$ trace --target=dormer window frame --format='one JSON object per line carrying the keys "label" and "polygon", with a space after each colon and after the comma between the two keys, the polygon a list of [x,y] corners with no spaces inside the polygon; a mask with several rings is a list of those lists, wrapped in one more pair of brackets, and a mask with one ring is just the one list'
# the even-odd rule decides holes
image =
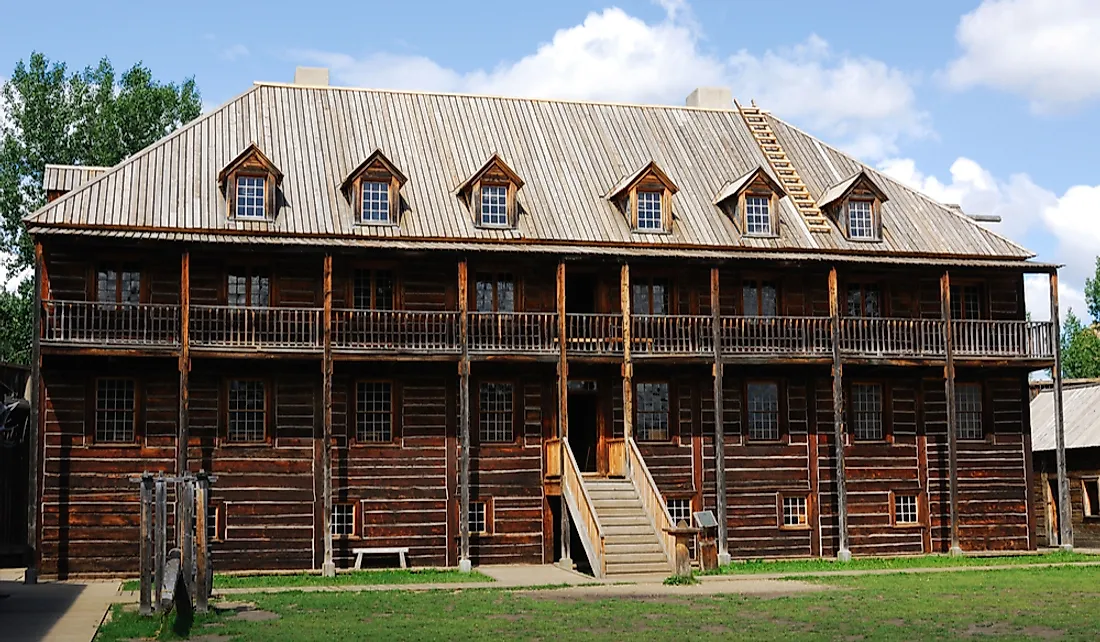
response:
{"label": "dormer window frame", "polygon": [[[713,203],[725,212],[743,237],[748,238],[778,238],[780,234],[780,201],[786,194],[781,185],[761,166],[757,166],[724,186],[715,197]],[[749,209],[750,199],[764,199],[767,206],[768,222],[766,231],[750,230]]]}
{"label": "dormer window frame", "polygon": [[[606,196],[615,203],[625,215],[633,233],[644,234],[668,234],[672,233],[673,219],[672,197],[679,189],[658,166],[651,160],[647,165],[620,181]],[[639,212],[641,199],[640,194],[659,194],[657,202],[659,218],[659,226],[655,227],[650,226],[642,227]]]}
{"label": "dormer window frame", "polygon": [[[354,225],[369,227],[396,227],[400,225],[401,202],[400,190],[408,180],[400,171],[381,151],[377,149],[346,177],[340,187],[351,205]],[[365,192],[369,184],[384,184],[386,197],[386,216],[384,220],[367,218]]]}
{"label": "dormer window frame", "polygon": [[[875,199],[861,198],[850,198],[845,201],[843,206],[844,226],[848,239],[854,241],[876,241],[881,239],[881,227],[879,223],[878,207]],[[853,231],[853,208],[856,204],[867,207],[866,213],[870,219],[867,226],[869,234],[857,236]]]}
{"label": "dormer window frame", "polygon": [[[478,229],[495,230],[506,230],[517,229],[519,216],[518,193],[525,183],[503,160],[498,154],[494,153],[480,168],[454,191],[469,207],[474,227]],[[482,198],[487,188],[495,189],[504,188],[504,222],[486,220],[488,202]]]}
{"label": "dormer window frame", "polygon": [[[847,240],[854,243],[877,243],[883,240],[882,206],[888,199],[885,193],[878,187],[865,170],[861,170],[833,186],[826,189],[818,203],[819,209],[830,214]],[[854,236],[852,232],[850,207],[852,203],[870,203],[871,235]]]}
{"label": "dormer window frame", "polygon": [[[477,228],[492,229],[511,229],[515,227],[515,197],[516,191],[515,184],[510,181],[492,180],[477,180],[472,193],[476,196],[475,213],[476,219],[475,224]],[[486,210],[487,205],[492,205],[485,199],[486,187],[493,190],[504,189],[504,222],[496,222],[487,220],[487,216],[496,216]]]}
{"label": "dormer window frame", "polygon": [[[218,179],[226,198],[226,215],[231,220],[254,222],[274,222],[277,212],[277,189],[283,177],[281,172],[255,143],[251,143],[244,151],[219,172]],[[242,215],[240,211],[242,195],[240,181],[242,179],[263,179],[262,216]]]}
{"label": "dormer window frame", "polygon": [[[754,238],[775,238],[779,236],[778,213],[778,198],[774,191],[764,189],[754,186],[742,191],[738,198],[738,214],[744,236]],[[768,228],[764,233],[751,230],[749,224],[749,213],[748,208],[750,199],[763,199],[767,205]]]}

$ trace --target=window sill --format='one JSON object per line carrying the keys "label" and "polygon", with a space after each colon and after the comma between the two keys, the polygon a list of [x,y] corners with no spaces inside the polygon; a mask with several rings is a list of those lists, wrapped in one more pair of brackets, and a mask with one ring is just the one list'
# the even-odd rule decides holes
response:
{"label": "window sill", "polygon": [[780,526],[779,530],[784,531],[807,531],[811,530],[811,526],[808,524],[804,525],[786,525]]}
{"label": "window sill", "polygon": [[359,227],[376,228],[398,228],[400,227],[398,223],[389,221],[370,221],[356,220],[355,225]]}
{"label": "window sill", "polygon": [[119,441],[115,442],[109,441],[98,441],[91,439],[86,441],[83,447],[92,448],[141,448],[145,446],[141,441]]}
{"label": "window sill", "polygon": [[229,217],[229,221],[244,222],[270,223],[274,223],[274,218],[266,216],[262,217],[256,217],[238,216],[234,215]]}
{"label": "window sill", "polygon": [[657,229],[642,229],[634,228],[631,230],[632,234],[657,235],[669,235],[673,234],[671,230]]}
{"label": "window sill", "polygon": [[879,238],[854,238],[846,236],[846,240],[856,243],[881,243],[883,239]]}
{"label": "window sill", "polygon": [[760,234],[746,233],[742,235],[744,238],[759,239],[779,239],[781,235],[777,234]]}
{"label": "window sill", "polygon": [[895,523],[891,526],[895,529],[902,530],[917,530],[925,528],[925,524],[918,522],[912,523]]}
{"label": "window sill", "polygon": [[400,440],[374,442],[372,441],[361,441],[356,439],[351,441],[347,447],[354,450],[361,450],[371,448],[401,448],[403,445]]}

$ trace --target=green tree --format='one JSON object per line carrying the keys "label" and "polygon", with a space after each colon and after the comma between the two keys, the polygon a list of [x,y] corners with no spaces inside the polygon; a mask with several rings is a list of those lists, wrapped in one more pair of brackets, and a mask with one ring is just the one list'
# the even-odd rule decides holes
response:
{"label": "green tree", "polygon": [[[105,58],[96,66],[69,74],[65,64],[48,60],[43,54],[34,51],[27,62],[20,61],[0,92],[0,251],[6,253],[5,266],[10,274],[34,264],[33,245],[22,224],[23,217],[46,203],[41,181],[46,163],[112,166],[198,116],[201,111],[201,100],[192,77],[179,84],[155,81],[150,70],[139,63],[117,76],[111,62]],[[0,360],[26,362],[29,353],[32,304],[13,300],[31,295],[33,288],[20,287],[16,293],[0,293]]]}
{"label": "green tree", "polygon": [[1065,378],[1093,378],[1100,377],[1100,338],[1095,329],[1085,326],[1070,309],[1067,313],[1066,320],[1062,328],[1062,373]]}
{"label": "green tree", "polygon": [[1085,279],[1085,296],[1087,308],[1094,323],[1100,323],[1100,257],[1097,257],[1094,277]]}

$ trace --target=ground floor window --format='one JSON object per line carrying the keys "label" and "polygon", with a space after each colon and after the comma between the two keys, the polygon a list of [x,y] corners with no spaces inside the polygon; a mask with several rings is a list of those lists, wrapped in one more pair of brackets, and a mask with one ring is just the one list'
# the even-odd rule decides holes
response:
{"label": "ground floor window", "polygon": [[678,525],[681,521],[685,522],[688,526],[692,526],[692,519],[691,500],[688,498],[671,498],[666,501],[668,510],[674,525]]}
{"label": "ground floor window", "polygon": [[354,535],[355,531],[354,508],[354,504],[348,503],[341,503],[332,505],[331,529],[333,537],[349,537]]}
{"label": "ground floor window", "polygon": [[916,495],[896,494],[894,497],[894,523],[897,525],[919,524],[918,504]]}
{"label": "ground floor window", "polygon": [[1083,512],[1085,517],[1100,517],[1100,480],[1095,478],[1082,480],[1083,490],[1083,502],[1084,500]]}
{"label": "ground floor window", "polygon": [[491,518],[488,507],[486,502],[470,502],[469,507],[469,532],[476,534],[488,534],[491,522]]}
{"label": "ground floor window", "polygon": [[803,528],[808,527],[808,507],[807,497],[803,495],[796,495],[794,496],[782,496],[781,500],[782,512],[782,528]]}

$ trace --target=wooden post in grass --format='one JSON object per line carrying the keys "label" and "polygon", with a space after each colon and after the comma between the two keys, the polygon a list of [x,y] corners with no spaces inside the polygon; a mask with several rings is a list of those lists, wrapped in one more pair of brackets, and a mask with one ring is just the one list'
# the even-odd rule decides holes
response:
{"label": "wooden post in grass", "polygon": [[204,613],[208,611],[208,601],[210,590],[208,536],[208,520],[209,480],[204,472],[200,472],[195,481],[195,520],[196,524],[195,533],[196,542],[195,547],[195,606],[197,612]]}
{"label": "wooden post in grass", "polygon": [[155,594],[155,609],[160,612],[163,586],[160,580],[164,575],[166,561],[167,523],[166,514],[167,494],[166,481],[163,474],[158,474],[155,480],[155,499],[154,522],[155,529],[154,540],[154,571],[157,581],[154,588]]}
{"label": "wooden post in grass", "polygon": [[832,355],[832,385],[835,455],[835,466],[837,499],[838,541],[837,560],[843,562],[851,561],[849,545],[847,492],[846,487],[845,448],[845,419],[843,395],[843,368],[841,358],[840,344],[841,336],[837,271],[834,266],[830,271],[828,279],[829,303],[831,319]]}
{"label": "wooden post in grass", "polygon": [[153,614],[152,595],[154,536],[153,476],[147,472],[142,475],[140,482],[140,525],[141,537],[139,550],[140,588],[139,615],[148,616]]}

